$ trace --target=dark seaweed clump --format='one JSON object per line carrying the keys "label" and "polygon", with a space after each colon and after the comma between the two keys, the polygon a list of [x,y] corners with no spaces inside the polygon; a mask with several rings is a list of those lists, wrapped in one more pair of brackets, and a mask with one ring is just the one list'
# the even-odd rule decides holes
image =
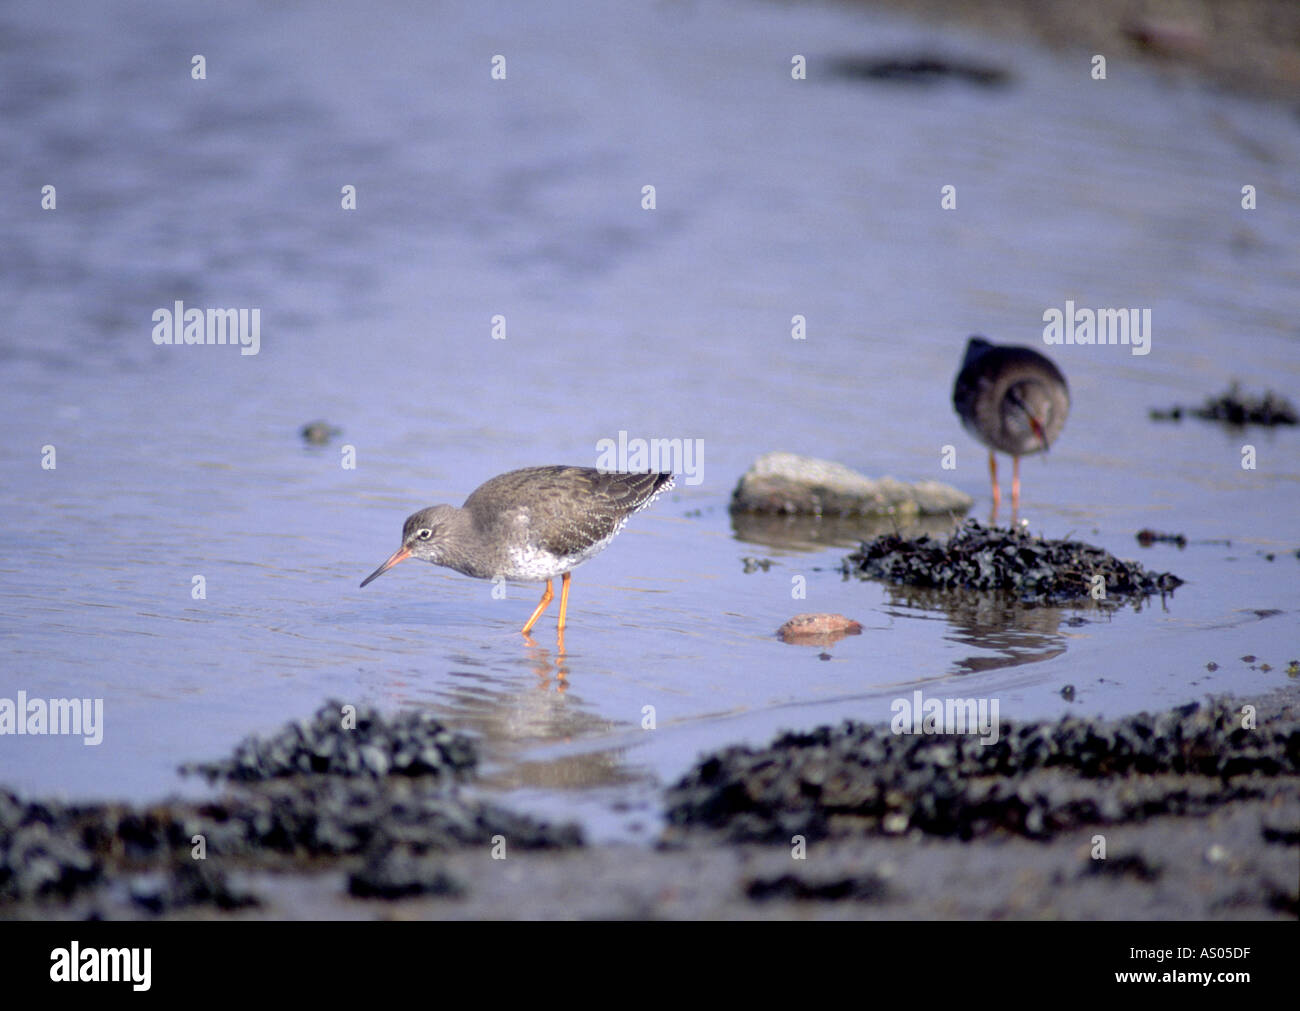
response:
{"label": "dark seaweed clump", "polygon": [[909,54],[870,56],[844,56],[833,59],[830,64],[831,73],[835,76],[854,80],[879,81],[926,85],[947,81],[954,81],[985,87],[995,87],[1007,84],[1011,79],[1011,74],[1003,68],[938,54],[918,53]]}
{"label": "dark seaweed clump", "polygon": [[[223,869],[323,869],[341,860],[346,868],[363,859],[370,870],[360,873],[392,875],[411,859],[464,847],[488,846],[499,835],[513,848],[527,850],[581,846],[581,833],[575,825],[553,825],[445,790],[436,780],[394,776],[378,779],[325,775],[271,780],[209,802],[168,801],[145,808],[114,804],[71,805],[25,800],[0,789],[0,910],[9,902],[28,900],[66,900],[128,875],[133,903],[151,913],[200,903],[231,909],[253,900],[226,886]],[[192,859],[195,836],[205,839],[207,872]],[[365,894],[384,895],[385,887],[377,885]]]}
{"label": "dark seaweed clump", "polygon": [[441,873],[434,855],[458,848],[504,844],[525,850],[582,846],[581,831],[574,825],[554,825],[460,794],[457,782],[475,763],[471,742],[422,712],[407,712],[388,718],[361,706],[345,729],[342,705],[331,701],[310,720],[291,722],[268,740],[247,739],[228,760],[186,766],[210,777],[235,781],[229,792],[209,801],[169,800],[147,806],[104,803],[81,805],[25,800],[0,788],[0,904],[102,899],[107,894],[125,893],[134,909],[155,915],[191,906],[237,909],[258,902],[226,879],[229,870],[324,869],[337,866],[352,873],[351,894],[380,897],[414,894],[459,895],[459,885]]}
{"label": "dark seaweed clump", "polygon": [[1041,840],[1086,825],[1139,821],[1162,814],[1194,815],[1240,799],[1295,795],[1300,782],[1300,723],[1293,712],[1246,730],[1240,710],[1223,700],[1203,706],[1195,703],[1155,715],[1143,713],[1112,722],[1066,716],[1058,722],[1002,723],[998,740],[985,745],[977,734],[894,734],[889,727],[852,723],[782,735],[765,748],[734,747],[705,758],[668,792],[670,839],[686,830],[722,831],[729,840],[785,843],[800,834],[808,840],[878,834],[895,835],[910,831],[968,839],[1001,830]]}
{"label": "dark seaweed clump", "polygon": [[1151,573],[1138,563],[1123,561],[1100,548],[1077,541],[1045,539],[1021,530],[986,527],[970,519],[945,542],[926,535],[913,539],[890,533],[862,543],[858,550],[845,558],[840,569],[847,574],[921,587],[1013,592],[1022,603],[1043,604],[1081,601],[1091,597],[1095,575],[1103,576],[1106,599],[1137,597],[1171,592],[1184,581],[1171,573]]}
{"label": "dark seaweed clump", "polygon": [[1255,424],[1270,426],[1299,424],[1300,419],[1294,406],[1284,397],[1271,391],[1258,396],[1243,393],[1234,381],[1225,393],[1209,398],[1199,407],[1185,407],[1179,404],[1167,409],[1151,409],[1149,413],[1152,420],[1181,420],[1184,413],[1203,419],[1236,425]]}
{"label": "dark seaweed clump", "polygon": [[374,857],[361,869],[350,874],[348,885],[349,894],[359,898],[398,899],[422,895],[429,896],[462,897],[468,890],[463,882],[446,871],[437,857],[416,857],[403,850],[388,850]]}
{"label": "dark seaweed clump", "polygon": [[304,774],[320,774],[379,778],[388,775],[454,777],[472,770],[477,760],[472,740],[465,735],[454,733],[427,712],[407,711],[389,719],[370,707],[345,707],[341,702],[329,701],[311,719],[289,723],[266,741],[254,736],[241,742],[230,759],[182,766],[182,773],[195,772],[216,779],[252,782]]}
{"label": "dark seaweed clump", "polygon": [[209,906],[226,912],[261,905],[255,896],[231,885],[224,873],[203,861],[181,859],[165,870],[138,876],[131,881],[129,888],[131,902],[144,911],[156,915],[197,906]]}
{"label": "dark seaweed clump", "polygon": [[1180,533],[1174,534],[1159,532],[1145,527],[1136,534],[1136,539],[1141,546],[1148,547],[1156,543],[1168,543],[1176,545],[1180,550],[1185,549],[1188,543],[1186,536]]}

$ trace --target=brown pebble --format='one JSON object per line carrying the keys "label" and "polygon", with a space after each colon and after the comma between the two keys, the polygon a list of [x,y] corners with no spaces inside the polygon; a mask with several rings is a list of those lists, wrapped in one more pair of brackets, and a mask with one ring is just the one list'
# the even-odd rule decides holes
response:
{"label": "brown pebble", "polygon": [[1188,20],[1159,20],[1143,18],[1131,22],[1123,27],[1124,33],[1140,47],[1158,56],[1179,59],[1197,59],[1205,56],[1208,45],[1207,35],[1200,25]]}
{"label": "brown pebble", "polygon": [[840,614],[812,613],[798,614],[790,619],[777,630],[777,635],[782,641],[807,645],[828,646],[848,635],[862,634],[863,629],[861,624]]}

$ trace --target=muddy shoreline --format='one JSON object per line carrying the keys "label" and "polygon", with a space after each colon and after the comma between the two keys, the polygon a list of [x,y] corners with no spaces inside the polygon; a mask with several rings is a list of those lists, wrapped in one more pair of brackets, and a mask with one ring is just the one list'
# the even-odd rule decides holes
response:
{"label": "muddy shoreline", "polygon": [[[464,795],[445,770],[418,776],[384,767],[380,753],[411,751],[412,733],[424,732],[463,761],[458,735],[433,721],[372,717],[355,747],[375,768],[335,760],[304,776],[291,770],[308,748],[331,751],[321,714],[288,726],[259,752],[282,761],[251,778],[246,744],[226,766],[244,777],[214,802],[167,801],[139,808],[111,804],[69,805],[0,793],[0,918],[11,919],[608,919],[1295,919],[1300,908],[1300,691],[1289,687],[1259,699],[1213,700],[1120,721],[1069,720],[1006,724],[1002,754],[956,736],[891,739],[888,728],[838,728],[788,735],[763,749],[728,749],[706,758],[664,794],[671,824],[654,848],[585,844],[577,827],[547,824]],[[838,790],[865,805],[874,781],[889,812],[848,811],[807,787],[840,776]],[[836,737],[862,772],[848,777],[828,764],[826,743]],[[935,817],[932,798],[947,795],[969,819]],[[1055,735],[1055,757],[1010,760]],[[1254,706],[1255,730],[1234,727],[1244,706]],[[193,860],[194,835],[204,835],[205,859]],[[736,788],[755,769],[761,785]],[[709,817],[690,815],[704,795]],[[940,754],[951,745],[956,763]]]}

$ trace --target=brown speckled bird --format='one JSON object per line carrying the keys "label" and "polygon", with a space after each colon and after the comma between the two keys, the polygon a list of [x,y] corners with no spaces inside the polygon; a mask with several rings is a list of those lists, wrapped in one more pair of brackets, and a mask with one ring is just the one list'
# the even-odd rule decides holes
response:
{"label": "brown speckled bird", "polygon": [[1065,377],[1051,360],[1028,346],[996,345],[979,336],[970,337],[963,364],[953,387],[953,405],[967,430],[989,448],[989,462],[995,512],[1000,503],[995,451],[1005,452],[1013,456],[1012,508],[1018,508],[1020,495],[1019,457],[1048,450],[1061,433],[1071,404]]}
{"label": "brown speckled bird", "polygon": [[522,630],[526,636],[553,598],[552,578],[563,576],[558,631],[564,632],[571,570],[601,552],[621,530],[629,518],[675,485],[671,473],[605,473],[589,467],[547,466],[515,470],[490,479],[474,491],[461,507],[439,504],[416,512],[405,520],[401,547],[361,583],[362,587],[410,556],[478,578],[547,582],[542,598]]}

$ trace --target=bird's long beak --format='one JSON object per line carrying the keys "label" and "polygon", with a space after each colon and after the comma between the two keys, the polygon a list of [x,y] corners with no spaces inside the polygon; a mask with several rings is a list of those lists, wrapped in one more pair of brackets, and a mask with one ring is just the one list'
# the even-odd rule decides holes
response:
{"label": "bird's long beak", "polygon": [[408,547],[403,546],[386,560],[384,563],[373,572],[360,584],[362,588],[397,564],[410,556],[411,552]]}
{"label": "bird's long beak", "polygon": [[1042,425],[1036,417],[1028,414],[1028,418],[1031,428],[1042,444],[1044,452],[1047,452],[1050,448]]}

